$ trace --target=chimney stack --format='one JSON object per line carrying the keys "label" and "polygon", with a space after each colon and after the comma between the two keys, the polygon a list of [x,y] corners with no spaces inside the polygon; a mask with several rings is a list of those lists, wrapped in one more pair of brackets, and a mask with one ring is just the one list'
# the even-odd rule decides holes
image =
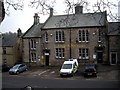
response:
{"label": "chimney stack", "polygon": [[83,6],[80,6],[78,3],[75,7],[75,14],[82,14],[83,12]]}
{"label": "chimney stack", "polygon": [[19,38],[22,34],[22,32],[20,28],[17,30],[17,37]]}
{"label": "chimney stack", "polygon": [[34,23],[36,26],[39,22],[39,17],[37,13],[35,13],[34,18]]}
{"label": "chimney stack", "polygon": [[50,8],[50,17],[53,16],[53,8]]}

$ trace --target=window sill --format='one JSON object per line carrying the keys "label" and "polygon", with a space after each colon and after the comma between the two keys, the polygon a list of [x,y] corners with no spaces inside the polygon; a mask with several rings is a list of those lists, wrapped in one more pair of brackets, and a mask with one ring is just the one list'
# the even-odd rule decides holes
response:
{"label": "window sill", "polygon": [[56,57],[56,59],[64,59],[66,57]]}
{"label": "window sill", "polygon": [[89,43],[89,41],[78,41],[78,43]]}
{"label": "window sill", "polygon": [[65,43],[65,41],[55,41],[55,43]]}

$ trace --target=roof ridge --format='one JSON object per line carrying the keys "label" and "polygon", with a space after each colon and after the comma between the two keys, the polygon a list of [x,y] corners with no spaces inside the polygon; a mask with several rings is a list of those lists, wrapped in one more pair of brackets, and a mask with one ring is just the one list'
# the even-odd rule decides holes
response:
{"label": "roof ridge", "polygon": [[79,15],[92,14],[96,14],[105,13],[106,11],[102,12],[98,12],[88,13],[76,14],[68,14],[58,15],[54,15],[51,17],[57,17],[61,16],[74,15]]}

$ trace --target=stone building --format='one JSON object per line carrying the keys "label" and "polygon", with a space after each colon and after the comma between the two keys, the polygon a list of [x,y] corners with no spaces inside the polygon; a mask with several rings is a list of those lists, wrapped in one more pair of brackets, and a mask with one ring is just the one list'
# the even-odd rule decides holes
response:
{"label": "stone building", "polygon": [[21,34],[21,30],[19,28],[18,30],[18,34],[9,32],[9,33],[2,34],[2,45],[0,47],[0,58],[1,56],[0,64],[7,65],[8,66],[12,66],[16,64],[17,63],[23,62],[22,61],[21,56],[22,58],[20,51],[21,53],[21,44],[22,46],[21,42],[21,38],[19,38]]}
{"label": "stone building", "polygon": [[108,41],[109,53],[108,51],[110,63],[111,65],[118,64],[120,63],[120,22],[109,22],[108,25],[108,35],[107,33],[108,37]]}
{"label": "stone building", "polygon": [[75,12],[74,14],[64,15],[53,15],[53,10],[54,9],[50,8],[50,15],[49,17],[44,24],[39,23],[39,18],[38,14],[35,14],[34,19],[34,23],[27,31],[23,36],[23,61],[26,62],[38,64],[53,65],[58,65],[62,63],[63,63],[63,61],[68,59],[71,58],[77,58],[79,62],[79,63],[84,62],[94,62],[96,59],[98,63],[106,63],[108,59],[108,46],[107,48],[108,43],[106,39],[107,29],[107,16],[106,12],[88,13],[83,13],[83,7],[81,6],[76,6],[75,8]]}

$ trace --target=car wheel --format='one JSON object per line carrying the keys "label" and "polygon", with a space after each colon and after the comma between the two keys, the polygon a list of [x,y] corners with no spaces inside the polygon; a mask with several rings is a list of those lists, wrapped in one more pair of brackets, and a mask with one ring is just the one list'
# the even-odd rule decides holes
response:
{"label": "car wheel", "polygon": [[29,70],[27,69],[26,67],[25,71]]}
{"label": "car wheel", "polygon": [[18,76],[19,72],[19,71],[17,71],[16,73]]}
{"label": "car wheel", "polygon": [[62,73],[61,75],[60,73],[60,77],[63,77]]}
{"label": "car wheel", "polygon": [[72,78],[74,73],[72,71],[71,76]]}

